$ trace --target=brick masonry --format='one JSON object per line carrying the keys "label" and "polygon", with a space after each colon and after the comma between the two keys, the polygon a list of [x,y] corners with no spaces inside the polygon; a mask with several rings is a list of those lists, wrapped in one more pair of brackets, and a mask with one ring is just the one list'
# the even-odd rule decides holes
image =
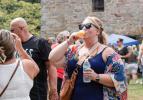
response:
{"label": "brick masonry", "polygon": [[96,16],[102,20],[103,21],[104,29],[107,33],[111,34],[112,33],[126,34],[135,35],[143,34],[143,0],[105,0],[105,8],[104,12],[93,12],[92,9],[92,0],[41,0],[41,5],[42,7],[41,12],[42,16],[41,21],[41,35],[42,37],[53,36],[58,33],[64,30],[67,30],[71,32],[78,31],[78,24],[80,24],[86,16]]}

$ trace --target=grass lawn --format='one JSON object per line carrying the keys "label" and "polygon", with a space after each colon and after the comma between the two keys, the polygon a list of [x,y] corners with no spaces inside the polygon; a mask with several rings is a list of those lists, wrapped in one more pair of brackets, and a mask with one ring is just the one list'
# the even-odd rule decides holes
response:
{"label": "grass lawn", "polygon": [[134,83],[132,80],[128,86],[128,100],[143,100],[143,83],[142,85],[140,84],[134,84]]}

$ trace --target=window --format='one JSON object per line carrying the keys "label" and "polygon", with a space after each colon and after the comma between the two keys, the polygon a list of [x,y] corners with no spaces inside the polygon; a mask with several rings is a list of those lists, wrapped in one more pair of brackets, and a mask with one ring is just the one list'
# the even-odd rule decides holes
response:
{"label": "window", "polygon": [[93,12],[98,11],[104,11],[104,0],[92,0],[92,10]]}

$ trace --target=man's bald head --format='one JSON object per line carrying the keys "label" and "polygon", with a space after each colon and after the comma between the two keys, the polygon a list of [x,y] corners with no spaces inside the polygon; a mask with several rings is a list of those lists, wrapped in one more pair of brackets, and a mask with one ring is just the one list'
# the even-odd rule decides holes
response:
{"label": "man's bald head", "polygon": [[23,27],[27,27],[27,23],[25,19],[20,17],[13,19],[10,24],[10,26],[14,26]]}
{"label": "man's bald head", "polygon": [[26,41],[29,37],[31,35],[28,30],[28,26],[26,20],[23,18],[19,17],[14,19],[13,19],[10,24],[11,32],[15,33],[16,34],[20,37],[22,41]]}

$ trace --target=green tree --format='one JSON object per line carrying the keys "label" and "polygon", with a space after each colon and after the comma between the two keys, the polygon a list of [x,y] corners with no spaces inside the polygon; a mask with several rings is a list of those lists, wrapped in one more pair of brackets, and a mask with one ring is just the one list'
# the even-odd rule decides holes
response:
{"label": "green tree", "polygon": [[34,3],[40,3],[40,0],[16,0],[19,1],[24,1]]}
{"label": "green tree", "polygon": [[11,20],[17,17],[23,17],[28,23],[30,32],[36,35],[39,35],[40,31],[40,17],[41,19],[40,11],[41,7],[40,9],[40,4],[38,3],[34,3],[34,4],[27,2],[23,1],[19,1],[19,2],[16,0],[1,0],[0,3],[0,28],[9,29],[9,24]]}

